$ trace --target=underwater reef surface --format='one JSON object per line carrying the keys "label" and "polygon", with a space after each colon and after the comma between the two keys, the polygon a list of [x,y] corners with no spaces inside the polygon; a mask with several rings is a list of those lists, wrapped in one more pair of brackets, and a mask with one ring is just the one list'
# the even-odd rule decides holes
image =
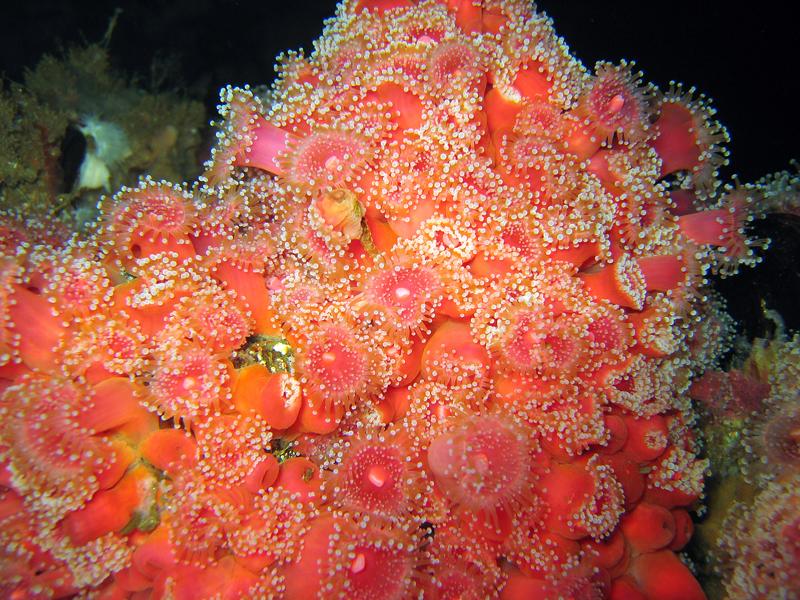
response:
{"label": "underwater reef surface", "polygon": [[197,176],[205,114],[201,103],[169,91],[146,90],[111,69],[107,48],[98,43],[66,50],[62,58],[46,55],[33,69],[26,72],[21,82],[10,82],[0,89],[0,208],[32,220],[49,221],[54,226],[80,230],[97,218],[97,202],[102,194],[111,192],[126,184],[134,185],[144,175],[181,181]]}
{"label": "underwater reef surface", "polygon": [[[40,67],[5,98],[12,143],[34,107],[63,133],[71,122],[87,143],[71,193],[108,189],[137,171],[146,175],[100,200],[97,217],[54,220],[39,146],[9,145],[33,172],[3,179],[0,225],[0,582],[8,597],[69,597],[86,591],[102,597],[471,598],[695,598],[714,597],[755,598],[795,594],[800,523],[797,507],[797,341],[767,307],[761,309],[775,331],[746,350],[734,346],[734,326],[711,282],[757,264],[768,243],[754,234],[750,223],[769,214],[797,215],[799,178],[784,172],[750,183],[722,180],[729,136],[707,98],[675,83],[659,90],[627,61],[584,64],[573,55],[549,18],[522,1],[344,1],[309,54],[286,52],[271,88],[225,87],[221,93],[216,139],[199,176],[186,182],[190,150],[198,144],[187,104],[170,97],[181,125],[165,139],[159,120],[138,128],[142,94],[101,67],[70,89],[109,89],[104,117],[74,119],[87,95],[55,101],[46,84],[106,57],[100,49],[75,50],[60,67]],[[142,147],[129,142],[138,135],[163,142]]]}

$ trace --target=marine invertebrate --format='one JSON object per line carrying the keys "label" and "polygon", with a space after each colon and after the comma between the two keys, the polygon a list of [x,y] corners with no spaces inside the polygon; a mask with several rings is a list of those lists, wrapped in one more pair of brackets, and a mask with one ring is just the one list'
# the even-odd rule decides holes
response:
{"label": "marine invertebrate", "polygon": [[426,501],[422,496],[431,489],[425,485],[422,470],[415,460],[414,448],[406,433],[397,429],[392,429],[384,433],[379,431],[361,433],[334,446],[333,452],[337,461],[330,466],[333,472],[326,490],[327,500],[337,506],[378,515],[385,518],[403,520],[413,510],[420,512]]}
{"label": "marine invertebrate", "polygon": [[796,392],[799,370],[798,335],[787,335],[777,314],[765,308],[765,316],[774,322],[776,329],[773,339],[754,339],[748,356],[735,361],[728,371],[710,370],[692,384],[691,393],[701,402],[702,431],[709,444],[709,454],[716,476],[711,482],[711,510],[708,518],[698,525],[697,545],[707,551],[703,567],[712,583],[732,597],[755,598],[761,595],[791,595],[796,585],[778,570],[754,568],[756,564],[787,565],[794,561],[792,522],[796,520],[797,508],[792,486],[798,475],[797,441],[798,405]]}
{"label": "marine invertebrate", "polygon": [[598,137],[598,143],[604,139],[609,139],[616,135],[622,139],[634,141],[645,136],[648,125],[644,120],[645,110],[645,97],[640,89],[638,79],[642,76],[633,74],[629,65],[624,63],[618,67],[607,64],[596,65],[594,80],[590,85],[579,105],[579,113],[586,116],[594,129],[594,135]]}
{"label": "marine invertebrate", "polygon": [[[732,597],[753,597],[783,594],[797,590],[797,563],[800,558],[798,539],[800,524],[800,510],[797,491],[798,477],[794,475],[782,482],[771,483],[756,498],[749,510],[737,505],[728,520],[729,533],[722,539],[723,549],[730,557],[726,567],[730,572],[725,584],[727,593]],[[736,518],[737,511],[743,511],[740,517]]]}
{"label": "marine invertebrate", "polygon": [[427,464],[441,490],[458,509],[473,513],[488,521],[489,526],[500,529],[500,515],[507,519],[521,508],[536,501],[536,496],[532,489],[538,477],[535,468],[538,446],[535,439],[529,441],[513,424],[488,415],[462,424],[457,423],[432,440],[427,450]]}
{"label": "marine invertebrate", "polygon": [[[86,242],[58,242],[11,222],[2,241],[1,351],[0,460],[7,512],[29,511],[36,541],[70,577],[67,591],[113,595],[397,598],[416,597],[602,597],[612,595],[701,598],[699,584],[676,554],[690,536],[689,513],[701,495],[708,461],[698,456],[687,393],[692,378],[725,351],[720,328],[698,326],[702,316],[716,314],[703,274],[754,262],[746,228],[757,186],[717,186],[715,135],[696,139],[676,98],[661,100],[628,66],[602,63],[591,73],[571,55],[547,18],[519,2],[353,1],[343,2],[310,56],[287,55],[267,102],[248,89],[224,89],[221,131],[204,175],[193,187],[146,180],[104,202],[100,229]],[[41,440],[51,440],[58,470],[47,470]],[[11,563],[19,591],[37,577]],[[89,568],[80,552],[109,559]],[[678,211],[681,193],[698,201]]]}

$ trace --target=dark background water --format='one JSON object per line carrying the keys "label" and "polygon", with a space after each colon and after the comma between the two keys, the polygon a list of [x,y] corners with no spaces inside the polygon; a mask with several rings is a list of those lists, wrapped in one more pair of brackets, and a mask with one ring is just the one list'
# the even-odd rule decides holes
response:
{"label": "dark background water", "polygon": [[[743,181],[752,181],[767,173],[787,168],[791,158],[800,158],[796,145],[800,135],[797,34],[789,3],[770,0],[752,4],[676,0],[672,2],[550,0],[537,4],[555,20],[556,29],[588,66],[599,60],[635,59],[646,79],[666,88],[671,79],[695,86],[713,99],[719,117],[731,133],[731,163],[726,175],[738,174]],[[146,85],[151,81],[154,60],[169,67],[170,76],[160,85],[184,90],[191,96],[203,99],[211,116],[220,86],[227,84],[265,84],[272,80],[274,57],[285,49],[309,48],[321,32],[323,19],[334,14],[333,1],[258,2],[227,0],[84,2],[43,1],[18,1],[4,6],[0,28],[0,72],[8,79],[21,80],[25,68],[32,67],[43,53],[55,53],[68,45],[102,40],[115,9],[121,9],[108,47],[113,61],[119,69],[135,75]],[[758,235],[769,235],[775,241],[764,265],[720,284],[735,316],[745,321],[749,333],[759,334],[765,325],[759,314],[761,298],[782,313],[791,327],[800,327],[796,298],[800,297],[800,276],[796,265],[800,254],[800,219],[772,218],[756,226]]]}

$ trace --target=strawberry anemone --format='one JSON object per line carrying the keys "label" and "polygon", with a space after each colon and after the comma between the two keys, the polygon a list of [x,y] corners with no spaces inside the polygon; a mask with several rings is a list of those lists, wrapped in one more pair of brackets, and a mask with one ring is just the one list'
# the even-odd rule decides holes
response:
{"label": "strawberry anemone", "polygon": [[285,152],[281,154],[280,161],[283,176],[290,185],[304,191],[326,190],[338,188],[348,189],[353,186],[358,175],[368,164],[371,154],[371,149],[367,140],[351,132],[332,129],[316,131],[289,144]]}
{"label": "strawberry anemone", "polygon": [[725,257],[736,263],[752,259],[752,242],[745,236],[745,227],[752,218],[747,208],[753,201],[746,188],[737,188],[729,191],[723,199],[721,208],[700,211],[683,215],[678,218],[678,224],[682,233],[693,242],[718,248],[719,252]]}
{"label": "strawberry anemone", "polygon": [[627,358],[627,352],[633,343],[633,329],[625,318],[625,314],[621,309],[608,305],[601,307],[592,315],[587,327],[588,334],[591,341],[591,346],[596,360],[601,369],[611,369],[618,365],[624,364]]}
{"label": "strawberry anemone", "polygon": [[422,265],[401,264],[387,266],[370,274],[364,285],[364,291],[355,301],[366,309],[374,309],[383,314],[391,328],[407,332],[419,332],[425,322],[430,320],[442,296],[442,284],[440,276],[434,268]]}
{"label": "strawberry anemone", "polygon": [[503,575],[499,567],[493,564],[473,548],[453,546],[434,553],[430,570],[429,595],[438,600],[480,600],[493,597],[497,589],[502,587]]}
{"label": "strawberry anemone", "polygon": [[545,522],[548,530],[567,539],[578,540],[590,536],[596,540],[604,538],[615,528],[624,510],[624,500],[623,489],[611,468],[590,459],[581,463],[563,464],[554,464],[541,482],[549,512]]}
{"label": "strawberry anemone", "polygon": [[176,346],[169,344],[163,345],[154,352],[154,367],[149,382],[149,392],[146,402],[166,418],[175,418],[188,424],[200,417],[218,410],[230,400],[230,377],[232,366],[229,360],[218,358],[208,354],[203,347],[195,343],[187,342]]}
{"label": "strawberry anemone", "polygon": [[661,160],[661,175],[667,175],[685,170],[692,174],[695,186],[702,190],[713,189],[714,175],[719,167],[727,163],[728,152],[723,145],[729,141],[728,133],[720,123],[713,119],[715,111],[704,96],[695,99],[695,88],[685,91],[680,86],[676,86],[660,98],[656,110],[658,116],[654,124],[655,136],[651,143]]}
{"label": "strawberry anemone", "polygon": [[212,151],[211,159],[206,163],[203,179],[212,186],[218,186],[230,178],[236,167],[253,167],[277,175],[283,171],[277,159],[294,135],[279,128],[266,120],[263,116],[263,107],[249,88],[237,88],[228,85],[220,91],[221,104],[219,108],[223,121],[217,134],[218,142]]}
{"label": "strawberry anemone", "polygon": [[111,296],[111,282],[107,271],[92,260],[88,252],[65,251],[60,253],[50,253],[38,254],[33,257],[29,269],[40,271],[45,281],[41,292],[53,306],[54,313],[66,321],[72,318],[89,316],[108,304]]}
{"label": "strawberry anemone", "polygon": [[647,291],[669,291],[677,288],[686,282],[689,273],[689,269],[686,264],[686,259],[679,255],[668,254],[664,255],[654,255],[638,258],[637,262],[644,278]]}
{"label": "strawberry anemone", "polygon": [[286,373],[274,373],[262,364],[252,364],[238,370],[233,391],[233,403],[241,414],[256,416],[272,429],[280,430],[288,428],[295,423],[302,405],[301,385],[295,377]]}
{"label": "strawberry anemone", "polygon": [[539,100],[525,104],[516,116],[513,125],[513,131],[519,135],[536,137],[557,144],[561,143],[566,125],[561,112],[550,103]]}
{"label": "strawberry anemone", "polygon": [[181,563],[197,566],[205,566],[213,564],[226,541],[225,532],[219,510],[223,505],[206,487],[201,481],[193,481],[184,475],[179,477],[173,481],[166,505],[164,520],[161,526],[166,528],[175,558]]}
{"label": "strawberry anemone", "polygon": [[395,234],[402,237],[411,237],[421,224],[435,213],[437,204],[434,186],[435,176],[433,172],[436,148],[431,141],[419,138],[418,134],[405,137],[401,142],[392,144],[391,150],[381,166],[382,174],[372,176],[371,186],[367,188],[370,196],[374,198],[374,205]]}
{"label": "strawberry anemone", "polygon": [[763,448],[771,467],[779,472],[790,472],[800,465],[800,409],[790,401],[786,400],[778,405],[771,413],[759,429],[757,443]]}
{"label": "strawberry anemone", "polygon": [[621,307],[641,310],[646,294],[646,284],[644,276],[637,262],[629,254],[623,254],[612,264],[582,272],[580,276],[588,292],[598,300],[607,300]]}
{"label": "strawberry anemone", "polygon": [[349,510],[369,513],[388,518],[402,518],[410,511],[424,489],[420,471],[417,467],[406,435],[396,429],[391,429],[384,433],[374,434],[366,433],[344,442],[340,461],[334,466],[329,486],[328,496],[333,503]]}
{"label": "strawberry anemone", "polygon": [[21,269],[10,257],[0,258],[0,367],[4,367],[10,363],[18,361],[17,347],[19,343],[19,335],[12,332],[12,312],[14,288],[15,284],[18,280]]}
{"label": "strawberry anemone", "polygon": [[[34,540],[35,533],[31,526],[31,514],[20,506],[20,510],[12,514],[5,514],[2,520],[3,527],[0,533],[0,593],[5,598],[13,599],[32,598],[59,598],[74,595],[78,589],[75,580],[64,563],[56,558],[39,543]],[[2,497],[5,509],[10,509],[10,503],[19,500],[4,493]]]}
{"label": "strawberry anemone", "polygon": [[[547,17],[518,0],[345,0],[310,54],[290,53],[280,60],[278,80],[262,101],[250,89],[223,89],[219,136],[203,177],[185,188],[147,179],[103,202],[101,220],[84,239],[46,232],[44,224],[0,213],[0,589],[11,594],[153,598],[503,598],[699,597],[697,583],[674,553],[686,545],[707,464],[698,457],[685,390],[694,375],[724,355],[730,328],[708,293],[705,273],[754,261],[743,231],[755,197],[784,205],[795,188],[781,176],[756,187],[718,188],[721,131],[700,104],[673,90],[658,98],[627,65],[598,64],[593,75],[570,53]],[[798,531],[795,493],[778,515],[769,511],[741,536],[769,544],[752,550],[734,540],[745,567],[756,553],[793,562],[762,573],[741,573],[765,586],[796,564]],[[783,466],[762,475],[782,480],[797,462],[797,414],[786,411],[765,420],[766,455]],[[729,416],[736,403],[776,411],[763,390],[747,389],[739,376],[717,391],[733,398],[716,416]],[[761,525],[780,517],[777,531]]]}
{"label": "strawberry anemone", "polygon": [[231,513],[225,520],[226,539],[231,550],[239,562],[253,572],[258,573],[276,562],[280,564],[294,561],[298,558],[303,546],[302,540],[308,532],[311,520],[318,515],[306,506],[292,493],[282,488],[275,488],[266,493],[261,493],[254,498],[251,506],[247,506]]}
{"label": "strawberry anemone", "polygon": [[521,307],[513,308],[508,317],[508,325],[503,336],[499,339],[497,352],[506,366],[512,370],[521,373],[536,374],[545,379],[573,376],[582,369],[589,353],[589,346],[582,341],[586,339],[586,319],[577,313],[564,313],[543,318],[542,311]]}
{"label": "strawberry anemone", "polygon": [[131,262],[131,258],[138,258],[171,251],[182,259],[194,256],[194,250],[189,237],[195,218],[195,208],[190,194],[178,186],[164,182],[156,182],[148,178],[135,188],[124,188],[115,196],[101,205],[104,223],[104,233],[111,242],[110,246],[116,248],[120,258],[127,267]]}
{"label": "strawberry anemone", "polygon": [[305,537],[300,560],[285,569],[286,600],[297,600],[314,597],[322,591],[332,597],[346,596],[355,600],[385,600],[412,596],[418,588],[420,573],[418,542],[413,535],[398,527],[369,516],[354,517],[335,514],[314,521]]}
{"label": "strawberry anemone", "polygon": [[197,464],[198,471],[203,474],[211,488],[235,486],[244,484],[247,479],[257,475],[258,465],[268,459],[264,449],[268,447],[272,435],[259,422],[237,415],[221,415],[213,419],[204,419],[197,422],[193,426],[200,458]]}
{"label": "strawberry anemone", "polygon": [[225,355],[242,346],[254,328],[250,314],[236,293],[231,290],[224,291],[214,286],[207,286],[188,296],[181,298],[172,312],[168,317],[163,336],[168,339],[177,337],[197,341],[214,354]]}
{"label": "strawberry anemone", "polygon": [[467,43],[451,41],[444,43],[437,44],[430,56],[427,67],[430,83],[435,94],[442,94],[448,90],[467,88],[466,89],[481,92],[486,83],[486,77],[480,55],[477,50]]}
{"label": "strawberry anemone", "polygon": [[507,534],[515,511],[533,503],[536,496],[535,485],[538,480],[536,469],[537,443],[528,439],[514,422],[497,416],[488,415],[467,421],[457,422],[449,429],[432,440],[427,450],[427,465],[450,501],[461,509],[484,520],[490,528]]}
{"label": "strawberry anemone", "polygon": [[113,295],[114,309],[137,322],[139,328],[144,335],[153,336],[162,329],[166,318],[180,298],[189,295],[197,290],[199,279],[188,264],[182,263],[176,253],[160,253],[151,256],[134,259],[122,274],[123,283],[114,287]]}
{"label": "strawberry anemone", "polygon": [[424,348],[421,359],[421,374],[425,379],[451,386],[466,386],[480,390],[486,390],[490,375],[491,357],[485,348],[474,340],[469,325],[459,321],[449,320],[442,323],[427,342]]}
{"label": "strawberry anemone", "polygon": [[599,63],[595,70],[596,74],[588,90],[583,97],[577,111],[588,119],[598,142],[611,141],[615,135],[621,140],[629,142],[641,141],[645,137],[647,130],[645,98],[639,86],[640,74],[632,73],[632,66],[625,62],[618,66],[607,63]]}
{"label": "strawberry anemone", "polygon": [[42,371],[52,371],[56,362],[55,352],[63,340],[68,324],[53,314],[52,305],[33,281],[26,282],[19,273],[9,270],[6,275],[3,305],[8,322],[5,334],[7,347],[10,352],[0,362],[7,363],[11,359],[18,369],[21,366]]}
{"label": "strawberry anemone", "polygon": [[335,407],[344,407],[358,399],[370,396],[380,389],[380,384],[377,351],[366,344],[357,334],[353,328],[343,323],[337,323],[329,321],[315,327],[298,349],[298,360],[297,367],[301,383],[306,393],[321,401],[323,409],[327,411]]}
{"label": "strawberry anemone", "polygon": [[136,403],[126,402],[114,394],[97,394],[68,380],[33,374],[22,377],[16,384],[5,391],[0,408],[0,459],[8,463],[14,488],[34,497],[58,510],[77,508],[90,498],[100,486],[110,484],[108,477],[115,478],[120,475],[115,467],[118,457],[107,440],[93,434],[125,421],[130,411],[135,411]]}
{"label": "strawberry anemone", "polygon": [[117,319],[101,313],[81,320],[71,336],[66,338],[63,345],[64,357],[64,365],[63,370],[71,375],[83,376],[90,382],[108,377],[110,375],[121,375],[129,373],[141,373],[146,363],[146,358],[149,352],[149,345],[138,324],[122,315]]}
{"label": "strawberry anemone", "polygon": [[240,233],[225,243],[219,243],[209,248],[203,261],[222,288],[236,293],[237,304],[242,309],[247,309],[251,315],[245,319],[248,323],[252,318],[252,327],[260,333],[269,334],[277,332],[277,328],[266,291],[265,274],[271,259],[276,255],[275,243],[271,232],[262,230],[251,230],[245,233]]}

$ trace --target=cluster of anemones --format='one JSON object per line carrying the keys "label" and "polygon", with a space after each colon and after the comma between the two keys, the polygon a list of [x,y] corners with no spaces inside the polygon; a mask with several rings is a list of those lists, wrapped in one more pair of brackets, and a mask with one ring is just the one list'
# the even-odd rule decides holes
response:
{"label": "cluster of anemones", "polygon": [[765,315],[776,323],[775,339],[755,339],[746,359],[738,361],[727,371],[709,370],[693,382],[690,394],[701,406],[703,432],[709,443],[709,454],[715,475],[711,483],[710,515],[700,526],[700,544],[707,554],[707,569],[720,583],[728,598],[794,597],[800,583],[797,575],[800,564],[800,432],[800,336],[785,334],[779,315],[767,310]]}
{"label": "cluster of anemones", "polygon": [[363,1],[343,2],[310,56],[288,54],[269,97],[260,100],[248,89],[224,89],[217,142],[202,178],[189,188],[148,180],[103,201],[97,231],[86,239],[59,236],[10,217],[3,219],[0,308],[0,525],[0,579],[4,596],[62,596],[95,589],[102,597],[475,598],[703,598],[703,591],[677,553],[688,541],[707,463],[698,458],[687,391],[691,378],[722,351],[724,334],[701,316],[717,311],[707,300],[704,274],[754,260],[743,231],[754,187],[721,188],[717,179],[725,134],[704,102],[677,88],[664,93],[642,83],[630,64],[599,64],[592,74],[571,55],[547,18],[521,2]]}

